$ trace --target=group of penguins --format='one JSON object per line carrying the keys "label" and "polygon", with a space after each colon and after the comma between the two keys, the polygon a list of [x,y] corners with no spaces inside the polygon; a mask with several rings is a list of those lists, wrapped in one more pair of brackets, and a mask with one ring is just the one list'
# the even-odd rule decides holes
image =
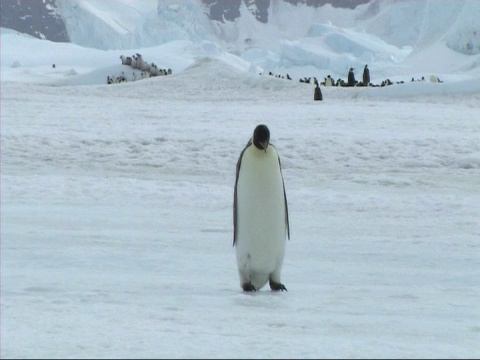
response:
{"label": "group of penguins", "polygon": [[[120,58],[123,65],[129,65],[132,69],[140,71],[140,79],[134,71],[133,76],[134,80],[137,80],[151,77],[171,75],[172,71],[169,67],[168,69],[160,68],[154,63],[149,63],[144,60],[141,54],[137,53],[131,56],[127,56],[121,55]],[[107,76],[107,84],[111,84],[124,82],[128,80],[123,73],[119,76],[114,77],[112,76]]]}
{"label": "group of penguins", "polygon": [[[369,69],[367,63],[364,68],[362,79],[360,82],[355,79],[354,69],[350,68],[348,73],[347,82],[340,78],[335,82],[331,75],[327,75],[321,85],[326,86],[354,87],[357,86],[363,87],[370,86],[375,86],[370,81],[370,74]],[[316,86],[314,92],[314,100],[316,101],[323,100],[323,98],[319,84],[316,78],[314,80]],[[381,86],[384,86],[394,84],[388,79],[385,81],[383,81]]]}
{"label": "group of penguins", "polygon": [[[334,87],[383,87],[395,84],[388,78],[382,81],[381,84],[375,84],[370,81],[370,72],[367,64],[366,64],[363,71],[362,80],[358,82],[355,77],[354,68],[350,68],[347,77],[347,81],[341,78],[335,80],[331,75],[327,75],[322,82],[319,83],[316,77],[306,77],[300,78],[299,82],[309,84],[313,81],[315,85],[314,96],[314,100],[323,100],[322,92],[319,86],[320,85],[327,87],[331,86]],[[288,73],[285,77],[281,75],[275,75],[270,70],[269,75],[288,80],[293,80]],[[435,83],[440,83],[444,82],[434,75],[430,75],[430,82]],[[411,82],[422,82],[427,81],[423,75],[421,79],[411,78]],[[405,81],[397,81],[396,84],[403,84]]]}
{"label": "group of penguins", "polygon": [[[382,81],[380,85],[371,83],[370,80],[370,75],[367,63],[363,72],[362,81],[356,81],[353,67],[349,69],[348,78],[347,83],[343,79],[339,79],[335,82],[333,78],[329,74],[320,85],[327,86],[354,87],[383,87],[395,84],[388,78]],[[314,93],[314,100],[324,100],[316,78],[314,80],[316,87]],[[430,82],[437,83],[444,82],[434,75],[430,75]],[[412,76],[411,82],[419,81],[420,82],[426,81],[424,76],[421,77],[423,78],[415,80]],[[396,84],[403,84],[405,81],[397,81]]]}
{"label": "group of penguins", "polygon": [[[323,86],[344,87],[382,87],[395,84],[390,79],[386,79],[381,82],[381,84],[375,84],[370,82],[370,74],[368,64],[366,64],[363,71],[362,80],[358,82],[355,77],[354,68],[350,68],[347,77],[347,81],[341,78],[335,80],[331,75],[327,75],[321,83],[319,84]],[[309,84],[313,81],[315,85],[318,81],[316,77],[304,77],[299,79],[299,82]],[[292,79],[288,73],[284,77],[283,75],[275,74],[270,71],[268,75],[283,79],[292,80]],[[434,75],[430,75],[430,82],[439,83],[444,82]],[[427,81],[423,75],[421,79],[411,78],[411,82],[418,82]],[[405,81],[397,81],[396,84],[403,84]]]}
{"label": "group of penguins", "polygon": [[[366,64],[363,71],[362,81],[357,81],[355,78],[354,69],[350,67],[348,74],[348,79],[346,83],[343,79],[338,79],[335,83],[333,78],[329,74],[321,84],[325,86],[337,86],[350,87],[357,86],[382,87],[391,85],[395,84],[391,80],[387,78],[380,83],[382,84],[374,84],[370,82],[370,74],[369,69],[367,64]],[[440,83],[442,82],[439,78],[434,75],[430,75],[430,82]],[[425,81],[425,77],[423,75],[422,78],[415,80],[412,76],[411,82],[420,81]],[[397,81],[396,84],[403,84],[405,81]]]}

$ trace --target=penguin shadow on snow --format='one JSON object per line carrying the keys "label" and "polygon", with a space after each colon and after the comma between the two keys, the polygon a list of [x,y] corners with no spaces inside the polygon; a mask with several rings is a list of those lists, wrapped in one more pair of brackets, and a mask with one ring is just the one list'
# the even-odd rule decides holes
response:
{"label": "penguin shadow on snow", "polygon": [[285,301],[290,297],[288,292],[284,292],[272,290],[260,291],[254,291],[250,292],[241,290],[234,295],[233,302],[234,306],[245,307],[250,307],[265,309],[267,310],[270,309],[277,311],[279,308],[286,307],[290,308],[291,304],[290,301]]}

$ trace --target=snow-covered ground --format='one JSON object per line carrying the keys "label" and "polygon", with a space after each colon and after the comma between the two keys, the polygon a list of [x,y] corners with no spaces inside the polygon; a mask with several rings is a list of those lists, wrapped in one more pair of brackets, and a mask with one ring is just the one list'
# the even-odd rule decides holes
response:
{"label": "snow-covered ground", "polygon": [[[1,358],[359,358],[476,358],[480,353],[480,83],[477,67],[448,71],[451,49],[438,48],[444,71],[436,74],[445,82],[431,83],[424,69],[430,58],[415,57],[404,63],[399,79],[407,82],[381,88],[348,88],[322,87],[324,101],[313,102],[313,85],[259,74],[257,67],[209,42],[174,41],[155,47],[128,51],[98,50],[28,38],[4,29],[1,40]],[[265,288],[254,294],[241,292],[233,246],[233,188],[237,158],[258,123],[267,124],[280,155],[290,211],[291,240],[287,244],[282,280],[289,292],[275,293]],[[148,60],[174,70],[172,75],[133,81],[134,70],[120,64],[119,55],[139,52]],[[106,77],[123,73],[130,79],[125,83],[106,85]],[[478,64],[478,56],[461,55],[464,63]],[[328,73],[312,68],[312,74],[321,80]],[[422,75],[427,76],[427,82],[408,82]]]}

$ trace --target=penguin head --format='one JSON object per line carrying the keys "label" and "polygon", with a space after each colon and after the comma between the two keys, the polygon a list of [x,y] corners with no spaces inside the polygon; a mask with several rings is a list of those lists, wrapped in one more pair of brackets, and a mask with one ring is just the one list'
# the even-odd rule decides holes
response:
{"label": "penguin head", "polygon": [[270,132],[267,126],[262,124],[256,127],[253,134],[253,138],[252,141],[256,148],[260,150],[266,150],[269,144],[270,136]]}

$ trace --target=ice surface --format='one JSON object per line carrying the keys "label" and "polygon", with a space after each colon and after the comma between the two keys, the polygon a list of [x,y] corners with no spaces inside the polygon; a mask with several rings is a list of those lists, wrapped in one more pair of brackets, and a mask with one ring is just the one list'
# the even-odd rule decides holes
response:
{"label": "ice surface", "polygon": [[[480,85],[478,67],[455,68],[453,64],[478,64],[478,56],[459,54],[437,43],[436,73],[444,83],[409,82],[410,77],[426,76],[430,58],[419,56],[401,62],[402,72],[382,73],[407,82],[382,88],[346,88],[322,87],[324,101],[313,102],[313,84],[299,83],[300,67],[283,68],[298,77],[291,81],[259,73],[253,63],[210,41],[181,40],[150,47],[121,50],[102,50],[29,38],[4,30],[1,36],[1,352],[2,358],[355,358],[474,358],[480,353],[480,151],[479,132]],[[282,161],[290,214],[291,239],[287,244],[282,280],[289,292],[275,293],[267,289],[249,295],[241,292],[232,242],[233,188],[237,158],[258,123],[267,124]],[[120,65],[119,55],[137,53],[173,71],[172,75],[108,85],[105,78],[130,68]],[[248,55],[262,63],[275,60],[274,51],[252,51]],[[304,66],[321,80],[330,70]]]}

